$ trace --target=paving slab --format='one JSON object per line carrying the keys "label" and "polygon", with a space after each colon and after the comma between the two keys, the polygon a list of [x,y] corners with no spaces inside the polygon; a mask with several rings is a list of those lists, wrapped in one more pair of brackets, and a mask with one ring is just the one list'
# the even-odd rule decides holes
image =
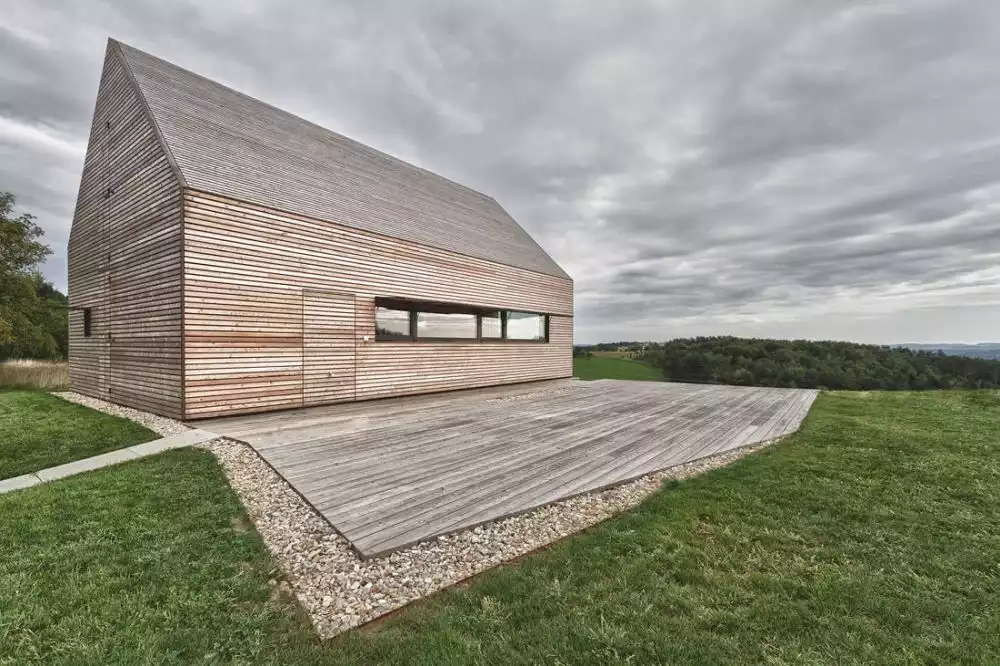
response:
{"label": "paving slab", "polygon": [[48,482],[85,472],[136,459],[141,457],[127,449],[121,449],[38,471],[36,473],[43,482]]}
{"label": "paving slab", "polygon": [[170,450],[198,444],[218,438],[218,434],[200,429],[192,429],[175,435],[67,463],[41,470],[35,473],[0,481],[0,494],[106,467]]}
{"label": "paving slab", "polygon": [[42,483],[36,474],[27,474],[10,478],[4,480],[0,480],[0,494],[33,486]]}
{"label": "paving slab", "polygon": [[216,434],[201,429],[192,429],[187,431],[149,442],[132,446],[125,449],[141,457],[154,454],[173,449],[199,444],[217,438]]}

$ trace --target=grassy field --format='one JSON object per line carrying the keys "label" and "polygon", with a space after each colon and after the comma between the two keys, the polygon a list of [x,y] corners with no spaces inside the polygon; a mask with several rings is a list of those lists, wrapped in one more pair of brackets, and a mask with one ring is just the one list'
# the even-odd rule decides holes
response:
{"label": "grassy field", "polygon": [[797,436],[704,476],[670,484],[642,506],[518,563],[483,575],[469,585],[418,603],[373,631],[353,632],[324,645],[313,639],[305,620],[284,600],[269,593],[268,579],[277,575],[211,457],[197,450],[180,451],[0,497],[0,654],[11,662],[90,663],[248,662],[377,664],[556,663],[998,663],[1000,648],[1000,395],[986,392],[824,393]]}
{"label": "grassy field", "polygon": [[584,380],[607,379],[662,381],[663,377],[660,371],[644,363],[615,356],[595,355],[591,357],[574,357],[573,362],[574,376]]}
{"label": "grassy field", "polygon": [[8,388],[58,390],[66,388],[68,384],[68,364],[64,362],[36,361],[31,360],[0,361],[0,389]]}
{"label": "grassy field", "polygon": [[61,399],[41,391],[17,390],[0,390],[0,480],[159,438],[157,434],[129,420],[107,415]]}
{"label": "grassy field", "polygon": [[621,358],[626,358],[630,356],[634,352],[628,351],[593,351],[592,353],[596,356],[602,357]]}

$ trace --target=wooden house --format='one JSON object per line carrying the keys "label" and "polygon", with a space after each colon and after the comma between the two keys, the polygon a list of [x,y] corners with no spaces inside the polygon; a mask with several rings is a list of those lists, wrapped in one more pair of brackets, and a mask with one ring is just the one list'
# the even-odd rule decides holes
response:
{"label": "wooden house", "polygon": [[118,42],[109,39],[69,243],[70,385],[77,392],[171,417],[189,419],[569,377],[572,373],[573,281],[494,199]]}

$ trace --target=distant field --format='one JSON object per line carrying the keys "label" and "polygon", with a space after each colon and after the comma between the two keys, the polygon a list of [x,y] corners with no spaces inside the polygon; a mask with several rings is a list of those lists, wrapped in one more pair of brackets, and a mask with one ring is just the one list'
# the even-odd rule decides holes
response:
{"label": "distant field", "polygon": [[[574,376],[585,380],[608,379],[663,381],[662,372],[644,363],[613,356],[595,354],[592,358],[578,357],[574,358]],[[601,354],[618,354],[622,352],[605,352]]]}
{"label": "distant field", "polygon": [[595,351],[591,352],[596,356],[602,357],[617,358],[626,358],[632,352],[626,351]]}
{"label": "distant field", "polygon": [[12,360],[0,362],[0,388],[8,388],[57,390],[66,388],[68,381],[68,363],[61,361]]}
{"label": "distant field", "polygon": [[899,346],[915,350],[935,352],[939,351],[947,355],[968,357],[973,358],[980,358],[990,360],[1000,360],[1000,343],[985,343],[964,345],[960,344],[942,343],[944,344],[903,344]]}

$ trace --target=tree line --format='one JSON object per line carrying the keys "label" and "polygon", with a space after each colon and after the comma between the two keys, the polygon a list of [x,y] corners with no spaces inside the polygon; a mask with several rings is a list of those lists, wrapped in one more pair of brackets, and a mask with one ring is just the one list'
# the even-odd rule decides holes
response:
{"label": "tree line", "polygon": [[677,339],[661,343],[615,343],[615,349],[631,349],[634,357],[660,369],[667,380],[741,385],[860,390],[911,390],[1000,387],[1000,361],[949,355],[940,352],[846,342],[830,341],[755,339],[720,336]]}
{"label": "tree line", "polygon": [[34,221],[34,216],[28,213],[14,214],[16,199],[10,192],[0,192],[0,361],[20,358],[52,360],[66,358],[68,350],[68,302],[66,296],[43,278],[40,269],[41,263],[51,252],[51,248],[40,240],[44,232]]}

